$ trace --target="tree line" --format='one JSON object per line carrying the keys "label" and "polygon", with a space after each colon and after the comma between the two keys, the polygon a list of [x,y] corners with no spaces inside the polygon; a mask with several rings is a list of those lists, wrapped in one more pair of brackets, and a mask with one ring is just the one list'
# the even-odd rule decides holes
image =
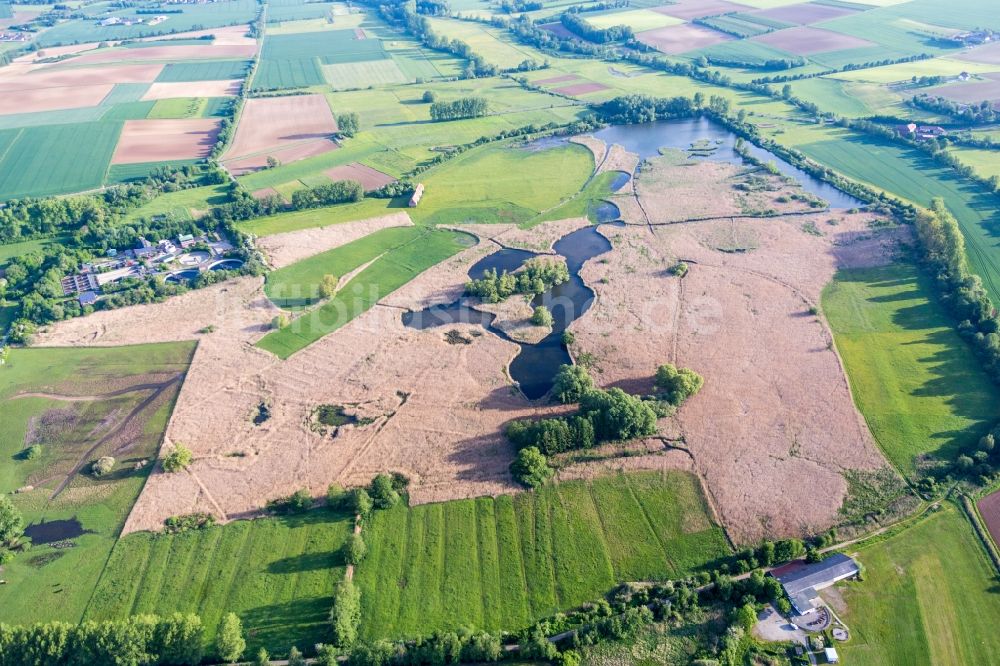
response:
{"label": "tree line", "polygon": [[589,23],[576,12],[566,11],[561,14],[560,22],[566,29],[588,41],[600,44],[604,44],[613,42],[630,41],[634,39],[634,33],[628,25],[617,25],[602,29],[594,26]]}
{"label": "tree line", "polygon": [[555,285],[563,284],[569,280],[569,270],[564,262],[540,257],[527,260],[521,270],[514,273],[503,272],[498,275],[496,269],[487,270],[482,278],[466,282],[464,294],[480,298],[486,303],[498,303],[515,294],[540,294]]}
{"label": "tree line", "polygon": [[910,105],[919,109],[948,116],[957,122],[972,125],[992,124],[1000,120],[1000,113],[991,101],[986,101],[970,104],[957,102],[941,96],[934,96],[926,94],[920,94],[912,97],[909,101]]}
{"label": "tree line", "polygon": [[579,365],[562,365],[553,381],[552,398],[563,404],[578,404],[579,408],[576,414],[535,420],[523,419],[511,421],[504,434],[520,451],[511,466],[512,476],[526,487],[538,487],[553,475],[545,457],[572,450],[588,449],[605,442],[631,440],[656,434],[656,419],[671,415],[682,403],[701,389],[704,379],[692,370],[665,364],[657,368],[654,383],[657,393],[649,396],[633,396],[618,388],[598,389],[586,367]]}
{"label": "tree line", "polygon": [[454,100],[449,102],[439,101],[432,103],[429,110],[431,119],[436,122],[481,117],[487,115],[489,108],[488,102],[485,98],[477,96],[471,96]]}

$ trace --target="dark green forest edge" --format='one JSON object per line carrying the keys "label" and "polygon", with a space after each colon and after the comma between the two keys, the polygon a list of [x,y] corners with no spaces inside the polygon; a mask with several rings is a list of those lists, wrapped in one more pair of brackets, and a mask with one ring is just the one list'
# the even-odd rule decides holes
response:
{"label": "dark green forest edge", "polygon": [[[570,666],[580,663],[580,650],[605,641],[633,641],[652,624],[699,628],[695,657],[705,664],[765,663],[785,657],[749,636],[759,605],[770,602],[787,611],[788,601],[762,568],[799,557],[820,558],[819,550],[834,543],[834,535],[764,544],[733,554],[720,530],[711,526],[683,565],[641,572],[649,582],[616,587],[603,598],[596,589],[591,601],[576,599],[569,613],[534,613],[547,603],[527,601],[521,626],[489,629],[452,627],[425,637],[380,635],[361,619],[374,609],[365,564],[387,556],[392,530],[411,526],[417,512],[438,510],[406,507],[405,479],[380,476],[365,490],[330,489],[327,508],[312,509],[300,494],[271,506],[275,523],[336,522],[338,533],[318,560],[339,575],[342,566],[356,566],[355,582],[340,580],[318,596],[310,626],[284,635],[251,636],[237,615],[220,606],[210,625],[195,613],[137,614],[127,620],[89,619],[79,624],[50,623],[28,627],[0,625],[0,664],[196,664],[207,660],[268,659],[267,648],[300,664],[302,652],[316,655],[320,663],[370,666],[504,661],[552,661]],[[0,313],[12,343],[29,343],[35,327],[92,311],[60,296],[59,279],[106,249],[132,247],[141,235],[153,241],[185,234],[220,233],[235,246],[229,256],[245,261],[242,270],[205,274],[190,286],[195,289],[236,274],[261,275],[267,267],[238,222],[286,210],[277,199],[256,200],[212,164],[158,171],[143,182],[113,187],[98,195],[16,201],[0,209],[0,243],[58,237],[59,242],[9,261],[0,296],[17,303],[14,313]],[[766,138],[722,97],[656,99],[629,95],[593,107],[587,120],[570,126],[533,127],[484,138],[461,149],[512,138],[585,131],[606,124],[705,116],[914,228],[918,241],[912,255],[935,288],[935,294],[991,379],[1000,384],[1000,320],[980,277],[970,271],[962,230],[943,199],[936,199],[925,209],[848,179],[799,152]],[[531,510],[544,501],[551,517],[570,500],[552,497],[550,456],[650,433],[650,422],[667,414],[700,387],[700,378],[668,365],[656,370],[657,396],[632,396],[616,390],[596,391],[585,367],[575,366],[561,370],[554,396],[563,404],[579,404],[579,412],[566,417],[511,424],[507,434],[520,451],[512,469],[519,480],[536,490],[525,494]],[[946,151],[949,141],[971,143],[962,137],[917,143],[886,128],[894,119],[841,119],[768,84],[799,79],[795,74],[769,74],[749,83],[738,83],[707,66],[751,65],[710,59],[691,65],[649,54],[625,26],[597,31],[568,11],[559,18],[564,27],[589,41],[561,39],[525,20],[495,20],[514,36],[541,49],[632,62],[720,86],[787,101],[805,113],[864,135],[919,150],[992,196],[1000,190],[1000,178],[979,178]],[[858,478],[849,513],[863,528],[866,515],[880,512],[906,494],[930,502],[959,497],[992,557],[997,555],[968,498],[998,484],[1000,430],[991,427],[972,445],[906,479],[909,487],[891,488]],[[208,184],[226,186],[225,200],[198,223],[151,219],[121,225],[124,215],[163,193]],[[499,72],[462,43],[438,38],[418,13],[440,14],[439,2],[382,6],[383,15],[408,29],[427,44],[468,58],[467,76],[492,76]],[[226,530],[199,516],[180,516],[169,535],[128,537],[117,545],[111,562],[127,563],[131,544],[145,538],[146,555],[167,539],[192,550],[194,539],[225,539]],[[164,299],[186,289],[152,279],[127,283],[99,306],[109,308]],[[295,209],[358,201],[365,196],[356,182],[311,188],[291,200]],[[23,522],[7,498],[0,499],[0,562],[24,555]],[[985,109],[956,113],[939,100],[916,96],[913,106],[948,114],[969,125],[993,121]],[[536,291],[536,285],[509,285],[499,276],[472,289],[487,300],[507,293]],[[477,516],[493,514],[499,530],[507,499],[485,508],[479,499],[462,506],[478,530],[485,524]],[[441,121],[482,114],[481,102],[472,101],[435,111]],[[110,577],[94,595],[111,599],[130,571],[124,568],[121,578]],[[412,186],[407,181],[367,197],[408,198]],[[763,72],[792,70],[802,63],[792,60],[752,64]],[[603,43],[627,44],[638,51],[623,56]],[[349,534],[356,519],[363,526],[360,535]],[[522,72],[545,64],[525,62]],[[622,572],[612,563],[611,576]]]}

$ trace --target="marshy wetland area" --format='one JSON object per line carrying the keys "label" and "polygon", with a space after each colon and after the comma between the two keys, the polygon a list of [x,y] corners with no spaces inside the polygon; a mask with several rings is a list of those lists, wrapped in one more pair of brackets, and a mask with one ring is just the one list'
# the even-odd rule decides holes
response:
{"label": "marshy wetland area", "polygon": [[886,664],[986,664],[999,652],[1000,500],[1000,250],[1000,99],[997,95],[999,20],[991,1],[669,0],[660,3],[461,0],[381,3],[289,0],[36,4],[0,1],[0,666],[268,663],[385,666],[505,662],[562,666]]}

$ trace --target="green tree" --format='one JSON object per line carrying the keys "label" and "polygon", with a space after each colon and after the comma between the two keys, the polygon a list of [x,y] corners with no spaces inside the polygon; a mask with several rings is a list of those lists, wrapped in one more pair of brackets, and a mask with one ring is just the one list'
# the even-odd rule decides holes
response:
{"label": "green tree", "polygon": [[346,137],[354,137],[359,130],[359,117],[357,113],[353,112],[339,114],[336,118],[339,135]]}
{"label": "green tree", "polygon": [[527,447],[519,451],[516,458],[510,466],[511,473],[518,482],[530,488],[536,488],[542,485],[555,473],[549,466],[545,457],[537,447]]}
{"label": "green tree", "polygon": [[266,649],[262,647],[259,650],[253,662],[252,661],[253,666],[269,666],[270,662],[270,656]]}
{"label": "green tree", "polygon": [[355,513],[363,518],[368,516],[371,512],[373,508],[373,502],[371,497],[365,489],[361,488],[357,488],[352,493],[352,507]]}
{"label": "green tree", "polygon": [[386,509],[395,506],[399,501],[400,497],[394,486],[391,475],[386,474],[379,474],[373,480],[371,486],[370,494],[376,508],[381,509]]}
{"label": "green tree", "polygon": [[344,508],[346,503],[350,499],[350,495],[340,483],[333,483],[328,486],[327,495],[327,503],[328,507],[335,510]]}
{"label": "green tree", "polygon": [[162,465],[165,472],[172,473],[178,472],[189,467],[193,461],[193,454],[190,449],[181,444],[176,444],[174,449],[163,458]]}
{"label": "green tree", "polygon": [[553,326],[553,318],[550,312],[546,306],[540,305],[535,308],[530,319],[531,324],[538,326],[549,327]]}
{"label": "green tree", "polygon": [[584,394],[580,401],[581,413],[592,422],[596,441],[623,441],[653,435],[656,431],[656,414],[650,406],[640,399],[630,395],[618,388],[612,388],[608,390],[593,390]]}
{"label": "green tree", "polygon": [[346,563],[352,565],[358,565],[363,561],[367,554],[367,546],[361,534],[357,533],[352,533],[348,538],[344,545],[343,550]]}
{"label": "green tree", "polygon": [[434,103],[437,99],[437,94],[430,90],[425,90],[422,96],[422,101],[429,104]]}
{"label": "green tree", "polygon": [[578,402],[584,393],[590,390],[594,387],[593,379],[587,369],[577,365],[562,365],[555,377],[552,391],[555,398],[564,404],[568,404]]}
{"label": "green tree", "polygon": [[24,523],[22,515],[7,496],[0,495],[0,563],[7,561],[11,558],[10,547],[14,545],[23,534],[24,530]]}
{"label": "green tree", "polygon": [[231,612],[224,617],[219,629],[216,641],[216,648],[219,658],[228,663],[236,662],[243,654],[246,648],[246,642],[244,638],[242,624],[238,616]]}
{"label": "green tree", "polygon": [[292,646],[289,652],[288,661],[288,666],[306,666],[307,662],[296,646]]}
{"label": "green tree", "polygon": [[319,288],[319,294],[321,298],[328,299],[332,297],[336,293],[339,280],[333,275],[329,274],[325,274],[322,278]]}
{"label": "green tree", "polygon": [[200,663],[203,657],[204,648],[203,641],[203,627],[201,618],[194,614],[175,613],[167,617],[160,619],[155,631],[150,651],[158,656],[159,663],[182,665],[195,665]]}
{"label": "green tree", "polygon": [[657,367],[655,379],[655,386],[665,394],[667,401],[676,406],[697,393],[703,386],[704,380],[698,373],[686,368],[678,368],[669,363]]}
{"label": "green tree", "polygon": [[290,322],[289,318],[287,314],[282,313],[277,315],[272,319],[271,324],[272,329],[279,330],[284,328],[288,326]]}
{"label": "green tree", "polygon": [[746,632],[750,632],[757,623],[757,614],[753,605],[749,604],[745,604],[737,610],[736,621]]}
{"label": "green tree", "polygon": [[348,647],[354,644],[356,640],[361,617],[360,592],[351,580],[342,580],[337,585],[334,592],[334,603],[330,616],[333,627],[334,639],[335,644],[341,648]]}

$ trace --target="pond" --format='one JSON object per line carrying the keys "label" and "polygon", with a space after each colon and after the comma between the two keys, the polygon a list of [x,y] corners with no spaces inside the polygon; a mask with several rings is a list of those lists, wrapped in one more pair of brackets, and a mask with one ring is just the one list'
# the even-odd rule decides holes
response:
{"label": "pond", "polygon": [[33,545],[49,544],[78,537],[92,532],[84,529],[78,518],[59,520],[45,521],[27,526],[24,531],[24,535],[32,540]]}
{"label": "pond", "polygon": [[[710,146],[710,150],[699,150],[695,159],[703,159],[741,164],[743,160],[735,150],[737,136],[725,127],[706,118],[682,119],[630,125],[615,125],[596,132],[594,136],[603,140],[609,145],[617,143],[644,159],[657,156],[661,147],[668,147],[689,151],[693,145]],[[847,208],[862,207],[866,204],[785,161],[779,157],[750,143],[745,143],[751,155],[764,162],[774,162],[780,172],[797,180],[805,190],[828,201],[833,208]]]}
{"label": "pond", "polygon": [[[538,343],[530,344],[513,340],[503,331],[492,326],[495,315],[478,311],[462,300],[445,305],[434,306],[418,311],[403,313],[402,320],[405,326],[422,330],[457,323],[481,325],[492,333],[519,346],[519,351],[509,366],[510,375],[528,399],[537,399],[546,395],[552,387],[552,381],[560,365],[572,363],[569,354],[562,342],[562,334],[572,322],[584,314],[593,304],[594,292],[584,284],[579,272],[586,261],[611,249],[610,242],[593,227],[586,227],[566,235],[554,244],[554,251],[565,258],[570,274],[570,281],[551,288],[533,298],[531,306],[545,305],[554,317],[552,331]],[[472,266],[468,272],[470,279],[479,279],[489,269],[512,272],[537,254],[522,250],[504,249],[485,257]]]}

